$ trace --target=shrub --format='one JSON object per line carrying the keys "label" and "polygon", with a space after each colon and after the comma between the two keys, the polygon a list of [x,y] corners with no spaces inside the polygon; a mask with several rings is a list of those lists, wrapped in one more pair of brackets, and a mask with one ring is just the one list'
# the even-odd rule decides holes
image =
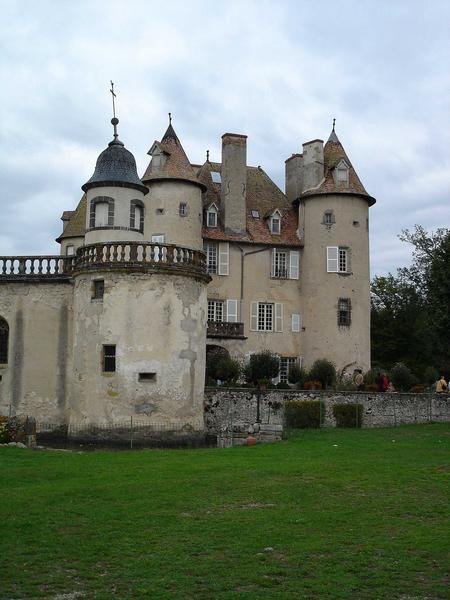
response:
{"label": "shrub", "polygon": [[309,378],[312,380],[317,380],[321,382],[323,389],[333,386],[336,380],[336,372],[335,365],[330,361],[326,359],[317,359],[313,364],[309,372]]}
{"label": "shrub", "polygon": [[288,375],[288,379],[289,383],[293,384],[297,384],[302,381],[303,381],[304,377],[304,372],[300,367],[298,364],[294,364],[289,367]]}
{"label": "shrub", "polygon": [[439,374],[437,370],[433,367],[430,366],[425,368],[423,375],[423,379],[425,383],[425,384],[430,385],[436,382],[439,378]]}
{"label": "shrub", "polygon": [[396,390],[403,391],[409,390],[414,383],[414,378],[411,372],[408,367],[402,363],[397,363],[392,369],[390,374],[392,382]]}
{"label": "shrub", "polygon": [[288,383],[286,382],[279,382],[276,386],[277,389],[290,389],[290,387]]}
{"label": "shrub", "polygon": [[335,404],[333,407],[333,414],[336,420],[336,427],[361,427],[362,422],[363,406],[362,404],[350,403],[345,404]]}
{"label": "shrub", "polygon": [[217,366],[220,361],[225,358],[230,358],[229,352],[225,349],[218,346],[214,346],[207,351],[206,358],[206,378],[216,380],[221,378],[217,376],[216,370]]}
{"label": "shrub", "polygon": [[262,351],[264,352],[252,354],[248,365],[244,369],[244,374],[246,381],[255,385],[261,381],[271,379],[277,377],[279,372],[279,357],[269,351]]}
{"label": "shrub", "polygon": [[0,416],[0,443],[6,443],[11,441],[11,438],[10,433],[8,427],[8,418],[4,416]]}
{"label": "shrub", "polygon": [[236,381],[240,375],[241,369],[239,363],[235,360],[229,357],[221,357],[216,361],[215,366],[215,378],[227,382]]}
{"label": "shrub", "polygon": [[284,403],[285,411],[285,423],[287,427],[296,428],[319,428],[323,422],[324,412],[324,403],[321,401],[288,401]]}
{"label": "shrub", "polygon": [[302,389],[307,390],[321,390],[322,388],[322,383],[319,381],[306,381],[304,384]]}
{"label": "shrub", "polygon": [[379,369],[372,369],[368,371],[364,374],[364,381],[366,385],[366,386],[371,385],[375,385],[376,389],[373,391],[375,391],[379,390],[375,383],[375,379],[376,379],[379,373],[381,373],[385,372],[385,369],[381,368]]}

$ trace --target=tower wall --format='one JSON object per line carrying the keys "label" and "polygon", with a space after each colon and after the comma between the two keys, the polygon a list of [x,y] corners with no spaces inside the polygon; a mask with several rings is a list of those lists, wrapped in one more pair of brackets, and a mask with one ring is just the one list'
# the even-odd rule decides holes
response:
{"label": "tower wall", "polygon": [[[70,399],[71,418],[77,421],[84,419],[95,422],[127,419],[136,415],[151,417],[152,421],[169,423],[173,422],[198,423],[202,421],[206,333],[206,284],[191,277],[162,274],[128,274],[106,271],[78,275],[75,280],[74,299],[74,345],[73,382]],[[116,345],[116,372],[102,372],[102,345]],[[104,278],[105,287],[103,301],[92,300],[93,279]]]}
{"label": "tower wall", "polygon": [[225,230],[236,233],[245,233],[246,229],[246,192],[247,180],[246,157],[246,142],[247,136],[243,135],[226,133],[222,137],[221,197],[222,209],[224,212],[224,224]]}
{"label": "tower wall", "polygon": [[303,191],[316,187],[320,183],[324,176],[324,155],[323,140],[314,140],[303,144]]}
{"label": "tower wall", "polygon": [[[301,200],[299,212],[302,227],[304,227],[304,248],[301,263],[301,271],[303,303],[303,323],[305,327],[303,349],[306,366],[310,366],[316,358],[326,358],[332,360],[339,369],[351,363],[350,371],[358,367],[365,370],[370,368],[370,283],[369,260],[368,201],[360,196],[331,195],[314,196]],[[327,272],[327,246],[349,248],[350,268],[349,274],[331,273]],[[338,326],[337,319],[339,298],[349,298],[351,303],[351,326]],[[324,224],[324,215],[325,211],[332,211],[335,222],[330,225]]]}
{"label": "tower wall", "polygon": [[[196,249],[203,249],[202,234],[202,195],[201,188],[197,185],[183,181],[169,180],[156,180],[149,183],[150,191],[145,200],[147,208],[146,210],[144,230],[146,240],[151,241],[153,235],[165,235],[165,243],[181,245]],[[186,204],[186,215],[180,215],[180,204]]]}
{"label": "tower wall", "polygon": [[285,193],[289,201],[291,202],[299,198],[303,191],[303,156],[300,154],[294,154],[285,161]]}

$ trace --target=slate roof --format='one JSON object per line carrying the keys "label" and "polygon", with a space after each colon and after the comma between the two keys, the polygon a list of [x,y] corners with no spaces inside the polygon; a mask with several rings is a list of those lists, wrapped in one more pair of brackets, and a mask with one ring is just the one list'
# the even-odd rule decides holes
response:
{"label": "slate roof", "polygon": [[148,188],[142,184],[137,173],[136,161],[132,153],[126,149],[121,141],[115,138],[102,153],[98,157],[93,176],[81,187],[85,193],[90,188],[107,185],[125,187],[129,187],[140,190],[146,195],[148,192]]}
{"label": "slate roof", "polygon": [[[221,184],[212,182],[211,171],[221,172],[221,164],[207,161],[201,166],[195,165],[198,169],[198,179],[206,185],[206,194],[204,194],[204,209],[214,202],[219,209],[219,223],[217,228],[203,227],[203,235],[205,239],[229,241],[239,241],[254,244],[271,244],[278,246],[301,247],[303,242],[297,237],[298,219],[298,211],[287,199],[283,193],[261,167],[247,166],[246,209],[246,234],[235,234],[224,231],[223,224],[220,213],[221,202],[220,193]],[[268,220],[264,217],[272,214],[277,208],[281,214],[281,235],[274,235],[270,232]],[[257,210],[260,218],[254,218],[251,211]]]}
{"label": "slate roof", "polygon": [[[334,130],[334,128],[324,147],[324,179],[318,186],[303,193],[302,197],[319,194],[342,193],[348,193],[366,196],[370,206],[374,204],[376,200],[368,194],[358,176]],[[334,171],[341,160],[345,160],[349,168],[349,174],[348,183],[335,181],[334,175]]]}
{"label": "slate roof", "polygon": [[155,168],[153,160],[151,160],[142,179],[144,183],[156,180],[167,179],[175,179],[189,181],[202,187],[193,168],[171,124],[169,126],[160,142],[156,142],[167,157],[162,166]]}
{"label": "slate roof", "polygon": [[58,242],[62,242],[60,241],[67,238],[80,237],[84,237],[86,229],[86,194],[83,195],[75,211],[64,211],[67,212],[71,212],[72,215],[64,230],[60,236],[55,240]]}

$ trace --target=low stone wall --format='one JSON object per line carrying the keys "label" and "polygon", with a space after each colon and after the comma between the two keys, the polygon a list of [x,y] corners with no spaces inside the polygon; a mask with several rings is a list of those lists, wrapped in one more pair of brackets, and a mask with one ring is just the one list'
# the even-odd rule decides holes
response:
{"label": "low stone wall", "polygon": [[336,427],[332,409],[334,404],[353,403],[363,404],[362,427],[386,427],[406,424],[450,421],[450,394],[381,393],[365,392],[312,391],[284,390],[269,390],[262,392],[250,389],[205,388],[205,422],[207,431],[218,433],[246,431],[258,421],[258,395],[259,397],[259,420],[262,424],[282,426],[284,415],[284,402],[290,400],[322,400],[325,406],[324,427]]}

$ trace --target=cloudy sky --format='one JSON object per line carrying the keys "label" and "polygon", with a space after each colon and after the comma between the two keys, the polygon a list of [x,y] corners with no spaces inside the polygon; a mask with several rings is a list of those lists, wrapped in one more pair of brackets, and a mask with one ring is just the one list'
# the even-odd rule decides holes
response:
{"label": "cloudy sky", "polygon": [[0,184],[0,255],[58,253],[58,245],[53,241],[61,232],[61,211],[74,208],[81,196],[80,186],[91,176],[97,156],[111,138],[109,80],[116,82],[120,137],[136,157],[140,175],[148,164],[147,152],[154,139],[160,138],[167,125],[167,112],[172,111],[174,126],[192,162],[203,162],[207,147],[213,160],[220,160],[220,136],[226,131],[248,134],[248,164],[261,165],[282,189],[284,185],[284,159],[301,149],[301,143],[317,137],[327,140],[335,116],[337,133],[368,192],[378,199],[371,211],[371,257],[373,274],[384,274],[409,262],[410,249],[396,238],[399,232],[418,223],[429,229],[450,225],[449,39],[450,5],[449,0],[270,0],[210,1],[96,0],[3,0],[0,33]]}

